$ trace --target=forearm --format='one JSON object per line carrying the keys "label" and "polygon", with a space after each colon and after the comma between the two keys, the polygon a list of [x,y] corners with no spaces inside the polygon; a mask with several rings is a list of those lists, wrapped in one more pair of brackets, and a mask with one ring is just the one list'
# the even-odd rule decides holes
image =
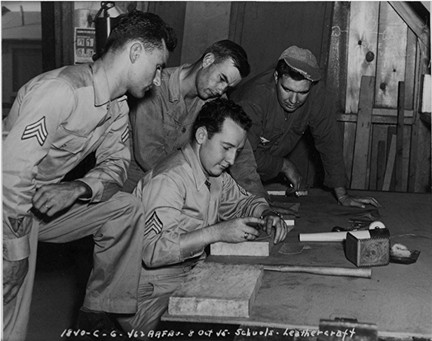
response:
{"label": "forearm", "polygon": [[204,250],[204,248],[210,244],[220,241],[221,237],[219,232],[215,225],[210,226],[180,235],[180,252],[183,259],[193,258],[201,254]]}
{"label": "forearm", "polygon": [[143,260],[146,266],[150,268],[155,268],[180,263],[200,255],[204,252],[204,248],[210,244],[219,241],[221,237],[214,225],[203,228],[199,228],[196,230],[180,234],[180,235],[176,232],[167,232],[162,235],[161,234],[150,236],[144,239],[143,250]]}
{"label": "forearm", "polygon": [[127,172],[130,162],[130,156],[131,156],[128,144],[118,143],[118,146],[111,149],[98,150],[96,153],[96,166],[87,173],[84,177],[79,179],[81,181],[91,188],[92,196],[88,199],[92,202],[99,202],[108,200],[114,194],[121,189],[127,177]]}

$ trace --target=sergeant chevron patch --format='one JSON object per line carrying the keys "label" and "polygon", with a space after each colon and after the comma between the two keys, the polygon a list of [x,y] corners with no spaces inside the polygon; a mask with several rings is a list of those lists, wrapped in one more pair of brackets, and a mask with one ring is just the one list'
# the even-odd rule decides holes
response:
{"label": "sergeant chevron patch", "polygon": [[163,224],[159,218],[155,210],[152,215],[149,217],[145,223],[145,230],[146,230],[145,234],[146,236],[149,232],[153,231],[157,234],[159,234],[162,230]]}
{"label": "sergeant chevron patch", "polygon": [[130,133],[129,134],[129,129],[127,126],[126,128],[122,134],[121,137],[122,142],[124,143],[128,140]]}
{"label": "sergeant chevron patch", "polygon": [[35,137],[40,145],[42,146],[46,140],[48,134],[46,126],[45,116],[41,118],[41,119],[34,123],[27,125],[24,130],[23,134],[21,138],[22,140],[29,139]]}

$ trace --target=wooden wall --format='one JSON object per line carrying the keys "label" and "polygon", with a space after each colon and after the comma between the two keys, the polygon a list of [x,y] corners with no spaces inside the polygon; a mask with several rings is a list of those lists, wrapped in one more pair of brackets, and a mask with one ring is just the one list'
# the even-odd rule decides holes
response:
{"label": "wooden wall", "polygon": [[339,92],[339,119],[344,135],[344,155],[351,188],[362,189],[419,192],[430,191],[431,184],[430,180],[431,172],[430,158],[431,152],[430,127],[419,119],[420,86],[423,73],[431,73],[426,63],[429,59],[424,44],[405,17],[388,2],[335,2],[332,21],[332,32],[329,53],[328,83],[333,85],[335,90]]}

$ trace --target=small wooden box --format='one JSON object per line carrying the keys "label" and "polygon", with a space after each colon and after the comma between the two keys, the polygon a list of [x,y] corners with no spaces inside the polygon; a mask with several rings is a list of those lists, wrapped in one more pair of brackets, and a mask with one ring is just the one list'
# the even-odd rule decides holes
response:
{"label": "small wooden box", "polygon": [[345,251],[347,259],[349,260],[358,267],[380,266],[389,264],[390,256],[390,234],[387,228],[382,229],[378,228],[372,230],[351,232],[347,233],[345,244]]}
{"label": "small wooden box", "polygon": [[212,316],[235,317],[248,317],[257,292],[260,287],[264,269],[259,265],[252,265],[242,264],[240,265],[205,262],[196,266],[188,275],[182,286],[175,291],[169,299],[168,310],[169,315],[186,316]]}

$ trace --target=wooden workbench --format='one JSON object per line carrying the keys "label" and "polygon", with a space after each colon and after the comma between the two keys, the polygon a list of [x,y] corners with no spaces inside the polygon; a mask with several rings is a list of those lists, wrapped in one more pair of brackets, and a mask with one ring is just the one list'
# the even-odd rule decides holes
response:
{"label": "wooden workbench", "polygon": [[[285,273],[265,271],[262,283],[253,306],[250,318],[183,317],[164,315],[163,321],[179,321],[221,323],[278,328],[317,329],[320,319],[332,319],[336,317],[354,318],[361,322],[369,322],[377,324],[380,337],[419,337],[432,338],[432,203],[430,194],[422,194],[352,191],[351,194],[357,194],[374,196],[383,207],[379,209],[380,219],[390,230],[392,243],[399,242],[411,249],[421,250],[421,253],[416,263],[408,265],[390,263],[389,265],[373,268],[371,279],[325,276],[295,273]],[[232,263],[277,264],[355,267],[345,257],[342,243],[299,243],[297,234],[308,232],[329,232],[333,226],[349,226],[348,219],[368,210],[338,206],[330,192],[319,190],[311,190],[308,197],[298,198],[277,198],[284,201],[300,202],[300,218],[296,219],[296,226],[285,242],[290,245],[299,244],[307,246],[300,254],[283,254],[279,252],[282,245],[274,247],[269,257],[218,257],[212,256],[207,260]]]}

